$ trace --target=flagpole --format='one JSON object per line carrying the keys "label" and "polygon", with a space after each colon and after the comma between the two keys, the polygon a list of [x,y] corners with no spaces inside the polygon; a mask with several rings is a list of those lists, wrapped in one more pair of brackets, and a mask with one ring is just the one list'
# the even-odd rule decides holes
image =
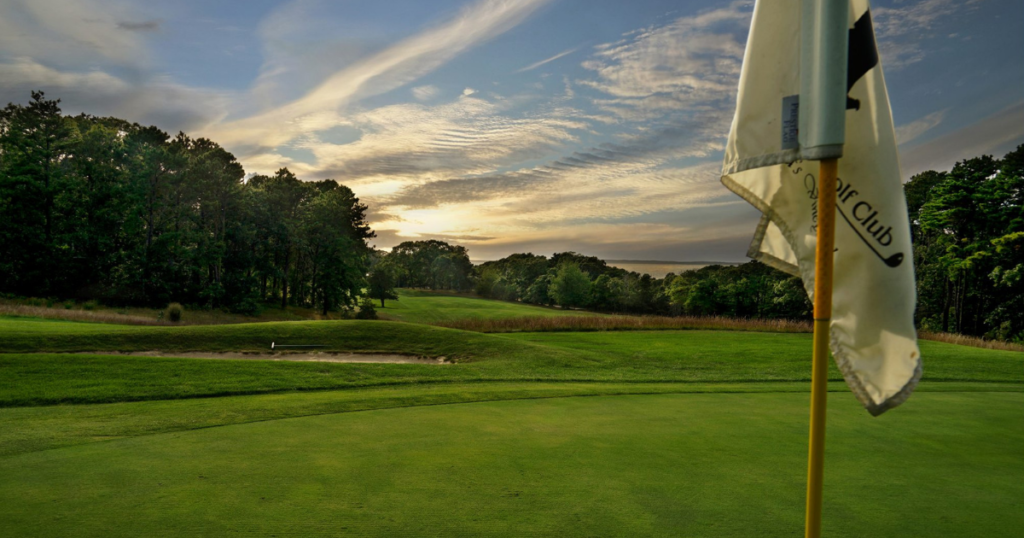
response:
{"label": "flagpole", "polygon": [[814,293],[814,321],[807,491],[805,521],[805,538],[820,538],[821,532],[825,433],[827,398],[827,380],[832,304],[836,201],[838,159],[842,156],[845,139],[849,25],[849,0],[803,0],[801,23],[801,52],[799,110],[799,143],[802,158],[819,161]]}
{"label": "flagpole", "polygon": [[833,158],[820,161],[818,197],[818,221],[816,234],[814,312],[810,426],[805,527],[805,538],[820,538],[821,522],[826,410],[827,406],[827,379],[829,348],[829,333],[832,305],[834,236],[835,226],[836,188],[838,160]]}

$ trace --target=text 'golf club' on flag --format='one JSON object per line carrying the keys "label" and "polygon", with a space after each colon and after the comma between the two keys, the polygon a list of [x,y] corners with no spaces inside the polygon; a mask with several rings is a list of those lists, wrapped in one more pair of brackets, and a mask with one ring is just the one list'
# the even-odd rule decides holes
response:
{"label": "text 'golf club' on flag", "polygon": [[[835,361],[855,395],[874,416],[905,401],[921,376],[921,362],[913,319],[916,298],[909,225],[888,98],[873,33],[867,0],[851,0],[845,144],[839,164],[834,262],[833,314],[830,329],[830,345]],[[763,212],[747,256],[801,277],[808,294],[814,293],[818,166],[814,148],[803,151],[798,142],[801,47],[801,0],[760,0],[756,3],[744,59],[736,110],[725,154],[722,183]]]}

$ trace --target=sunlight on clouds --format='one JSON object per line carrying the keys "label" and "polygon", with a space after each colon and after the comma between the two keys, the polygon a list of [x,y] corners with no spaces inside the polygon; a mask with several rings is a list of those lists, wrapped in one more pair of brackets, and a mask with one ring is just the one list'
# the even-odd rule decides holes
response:
{"label": "sunlight on clouds", "polygon": [[302,144],[316,155],[318,167],[324,175],[347,181],[373,176],[396,178],[403,177],[414,183],[468,174],[485,173],[503,164],[515,163],[544,151],[550,151],[577,138],[572,131],[586,128],[587,124],[573,119],[544,116],[513,118],[505,115],[507,104],[462,96],[454,101],[433,106],[414,104],[391,105],[354,114],[343,120],[363,133],[359,140],[341,145],[318,141],[315,134]]}

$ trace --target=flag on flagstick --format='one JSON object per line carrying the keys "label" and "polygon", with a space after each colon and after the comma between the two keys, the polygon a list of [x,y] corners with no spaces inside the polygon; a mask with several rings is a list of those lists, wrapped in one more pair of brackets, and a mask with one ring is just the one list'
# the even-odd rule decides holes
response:
{"label": "flag on flagstick", "polygon": [[[916,300],[909,225],[888,98],[875,43],[867,0],[850,0],[849,9],[845,136],[838,167],[833,292],[829,344],[836,363],[854,394],[870,413],[876,416],[906,400],[922,374],[913,317]],[[801,28],[804,0],[757,1],[745,53],[736,110],[725,154],[722,183],[763,212],[747,256],[800,277],[813,300],[818,212],[818,162],[827,156],[816,147],[801,146],[801,139],[814,124],[799,100],[811,98],[806,90],[807,73],[801,73]]]}

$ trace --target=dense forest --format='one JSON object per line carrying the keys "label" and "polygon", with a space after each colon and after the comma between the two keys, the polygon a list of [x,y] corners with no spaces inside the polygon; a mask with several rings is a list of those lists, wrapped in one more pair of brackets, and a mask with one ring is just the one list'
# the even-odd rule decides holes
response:
{"label": "dense forest", "polygon": [[905,186],[915,251],[914,260],[917,273],[918,296],[917,319],[922,327],[935,331],[952,332],[998,339],[1024,341],[1024,144],[1000,159],[984,156],[958,162],[949,173],[929,171],[916,175]]}
{"label": "dense forest", "polygon": [[284,168],[272,176],[246,176],[235,157],[210,140],[167,133],[114,118],[62,115],[58,100],[49,100],[39,91],[28,105],[8,105],[0,113],[0,292],[17,295],[101,300],[107,304],[163,306],[171,301],[254,314],[267,301],[315,307],[325,312],[354,304],[363,287],[372,252],[366,241],[375,236],[365,221],[365,208],[348,188],[333,181],[303,182]]}
{"label": "dense forest", "polygon": [[[94,299],[112,305],[164,306],[171,301],[252,314],[267,305],[300,305],[326,312],[351,309],[363,295],[382,301],[397,299],[396,287],[472,292],[493,299],[621,313],[807,319],[812,309],[800,280],[753,261],[737,266],[715,265],[658,278],[613,267],[595,257],[566,252],[547,257],[523,252],[474,266],[465,247],[434,240],[403,242],[388,252],[374,251],[366,241],[375,236],[365,220],[366,209],[350,189],[332,180],[302,181],[285,168],[271,176],[247,175],[235,157],[211,140],[167,133],[114,118],[62,115],[58,102],[34,91],[29,105],[10,104],[0,111],[0,293],[10,296]],[[921,328],[1006,340],[1024,341],[1024,144],[1000,159],[984,156],[962,161],[949,172],[924,171],[905,185],[914,243],[918,290],[917,322]]]}

